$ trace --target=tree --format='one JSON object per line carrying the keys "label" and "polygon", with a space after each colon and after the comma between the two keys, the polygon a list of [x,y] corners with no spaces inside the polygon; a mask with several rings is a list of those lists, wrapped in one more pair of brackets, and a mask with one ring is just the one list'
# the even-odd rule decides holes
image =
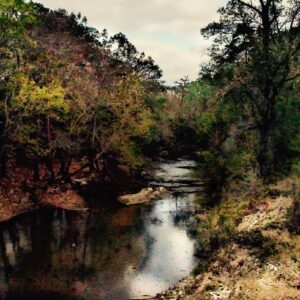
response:
{"label": "tree", "polygon": [[10,116],[10,109],[11,99],[15,90],[11,90],[9,82],[11,77],[18,69],[21,63],[21,49],[29,42],[25,32],[29,25],[33,23],[34,19],[34,13],[31,3],[26,3],[21,0],[1,0],[0,3],[0,175],[6,175],[7,151],[7,136],[11,127]]}
{"label": "tree", "polygon": [[175,82],[177,90],[180,95],[181,102],[181,106],[182,106],[185,96],[187,92],[186,90],[188,85],[190,82],[188,76],[186,76],[180,79],[180,80]]}
{"label": "tree", "polygon": [[158,65],[156,65],[154,61],[150,56],[146,57],[144,52],[139,53],[136,48],[127,38],[123,33],[118,33],[113,36],[109,39],[108,43],[113,51],[112,50],[112,55],[115,64],[120,64],[120,63],[124,65],[124,63],[129,64],[129,67],[135,71],[138,75],[142,76],[146,79],[153,80],[159,80],[162,76],[162,72]]}
{"label": "tree", "polygon": [[[12,100],[11,107],[11,118],[14,125],[8,134],[10,143],[17,149],[22,149],[23,156],[31,161],[42,162],[45,164],[47,174],[46,176],[51,182],[56,178],[52,167],[52,161],[56,153],[67,147],[67,143],[66,138],[62,138],[68,133],[64,127],[67,123],[67,117],[70,109],[69,104],[65,99],[65,92],[58,79],[54,79],[45,86],[41,87],[34,81],[29,79],[26,75],[14,77],[15,82],[18,87],[18,92]],[[39,175],[36,168],[35,174],[37,180]]]}
{"label": "tree", "polygon": [[[109,179],[107,172],[114,166],[122,168],[126,172],[138,168],[143,161],[142,147],[148,143],[154,121],[149,99],[159,91],[161,71],[151,58],[139,53],[122,33],[110,38],[105,30],[101,33],[86,25],[87,21],[81,15],[69,14],[65,10],[52,11],[39,4],[34,4],[19,0],[0,1],[0,170],[3,175],[13,176],[13,166],[19,166],[27,170],[33,176],[27,180],[55,182],[63,180],[70,181],[72,177],[87,170]],[[153,92],[154,85],[157,90]]]}
{"label": "tree", "polygon": [[259,136],[257,159],[261,176],[266,179],[270,173],[271,166],[273,162],[272,136],[277,124],[276,107],[286,84],[300,76],[299,69],[300,39],[300,2],[296,0],[290,0],[286,3],[281,0],[261,0],[257,1],[247,0],[230,0],[225,7],[219,8],[220,20],[212,23],[202,29],[202,34],[207,37],[215,37],[211,52],[213,76],[217,78],[225,74],[230,82],[224,89],[226,95],[239,100],[245,106],[250,107],[252,124],[245,124],[245,130],[253,129],[258,130]]}

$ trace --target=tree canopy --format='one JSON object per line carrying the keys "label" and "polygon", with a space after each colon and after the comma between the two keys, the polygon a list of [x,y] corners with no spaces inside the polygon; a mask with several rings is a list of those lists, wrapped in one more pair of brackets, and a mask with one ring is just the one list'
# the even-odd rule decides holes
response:
{"label": "tree canopy", "polygon": [[257,155],[261,175],[265,177],[270,173],[270,169],[274,161],[274,142],[271,137],[279,124],[277,108],[282,99],[285,90],[291,82],[295,82],[300,75],[299,69],[300,39],[299,33],[300,27],[300,2],[294,0],[286,2],[279,0],[268,0],[252,1],[230,0],[225,7],[219,8],[220,20],[212,23],[202,29],[202,34],[207,37],[215,37],[211,51],[211,65],[204,69],[204,74],[208,72],[216,79],[225,80],[224,96],[229,97],[240,103],[244,109],[249,109],[250,113],[240,124],[242,130],[256,129],[259,133],[259,139]]}

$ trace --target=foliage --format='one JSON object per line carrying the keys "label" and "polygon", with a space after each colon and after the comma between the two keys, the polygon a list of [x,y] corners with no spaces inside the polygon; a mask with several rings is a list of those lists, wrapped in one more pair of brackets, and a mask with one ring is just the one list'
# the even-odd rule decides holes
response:
{"label": "foliage", "polygon": [[[154,150],[189,151],[197,150],[203,164],[211,173],[223,178],[229,174],[233,180],[244,180],[251,172],[265,178],[288,172],[299,165],[299,145],[300,129],[298,110],[299,100],[299,5],[297,1],[266,0],[256,4],[250,1],[229,0],[226,6],[219,10],[220,20],[209,25],[201,31],[206,37],[214,37],[210,63],[203,68],[199,78],[191,83],[187,77],[178,81],[173,88],[162,87],[160,80],[162,73],[151,57],[139,52],[122,32],[110,37],[106,29],[101,32],[87,26],[87,18],[62,10],[52,11],[39,4],[28,3],[21,0],[0,1],[1,44],[0,49],[0,171],[5,176],[7,162],[34,160],[35,178],[40,178],[39,170],[42,165],[46,169],[46,179],[53,180],[72,176],[83,170],[90,170],[105,178],[110,177],[114,167],[133,172],[143,164],[145,153],[153,155]],[[73,160],[77,163],[77,169],[69,170]]]}
{"label": "foliage", "polygon": [[220,81],[223,85],[223,90],[220,99],[234,103],[239,109],[241,116],[238,121],[239,131],[257,130],[258,138],[256,145],[256,155],[260,173],[265,179],[272,173],[272,169],[276,168],[277,141],[279,128],[283,129],[282,124],[279,124],[278,111],[282,99],[290,96],[287,91],[287,87],[296,80],[299,75],[299,53],[300,49],[299,22],[300,9],[298,1],[291,1],[284,3],[280,0],[271,0],[261,1],[257,4],[251,1],[231,0],[219,10],[220,20],[212,23],[202,30],[203,34],[208,37],[214,36],[214,41],[211,53],[212,60],[210,65],[201,72],[204,77],[213,78]]}
{"label": "foliage", "polygon": [[[80,15],[70,14],[63,10],[52,11],[39,4],[27,3],[21,0],[2,1],[0,6],[1,46],[2,59],[1,63],[2,79],[0,94],[1,161],[0,166],[3,175],[7,175],[6,168],[8,161],[22,163],[33,168],[34,179],[41,179],[40,169],[43,165],[45,172],[45,179],[52,181],[62,177],[66,179],[80,171],[87,168],[106,178],[112,175],[109,170],[119,166],[128,171],[133,170],[143,164],[142,147],[149,142],[154,121],[153,114],[147,102],[150,96],[150,86],[160,86],[159,79],[162,75],[161,71],[151,58],[139,53],[122,33],[110,38],[105,30],[101,33],[86,25],[87,20]],[[77,170],[69,171],[72,161],[78,162]],[[29,161],[36,162],[30,166]]]}

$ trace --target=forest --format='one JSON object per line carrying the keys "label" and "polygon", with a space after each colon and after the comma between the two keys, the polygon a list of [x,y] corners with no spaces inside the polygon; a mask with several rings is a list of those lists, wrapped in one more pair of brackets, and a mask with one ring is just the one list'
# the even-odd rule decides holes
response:
{"label": "forest", "polygon": [[[173,223],[194,219],[186,227],[196,244],[197,266],[191,275],[172,289],[162,292],[178,282],[149,294],[153,298],[129,298],[137,299],[299,299],[300,243],[300,2],[296,0],[230,0],[218,10],[218,19],[201,29],[201,35],[212,41],[209,61],[199,67],[199,77],[194,81],[184,76],[171,86],[162,81],[163,71],[153,58],[137,50],[124,33],[110,34],[106,29],[100,30],[89,27],[87,18],[80,14],[70,13],[63,9],[51,10],[41,4],[22,0],[0,0],[0,222],[10,221],[46,207],[54,207],[83,214],[92,207],[106,206],[102,200],[97,200],[97,205],[85,200],[101,193],[114,202],[123,197],[142,203],[154,198],[162,199],[165,192],[174,197],[185,195],[187,187],[179,191],[172,190],[173,184],[184,183],[185,177],[171,181],[167,174],[156,186],[151,186],[153,163],[159,161],[173,161],[183,157],[193,160],[197,165],[176,167],[178,172],[186,168],[206,186],[200,191],[192,192],[201,206],[188,216],[176,215]],[[60,290],[42,299],[60,299],[66,294],[74,299],[129,299],[122,294],[100,298],[77,289],[75,293]],[[29,299],[23,294],[14,294],[19,286],[9,282],[8,294],[0,288],[2,299]],[[133,226],[122,239],[116,232],[111,233],[128,251],[140,245],[128,241],[131,230],[137,235]],[[39,299],[41,290],[48,293],[54,287],[46,284],[54,278],[47,278],[40,288],[32,287],[31,299]],[[7,259],[1,258],[1,267],[9,276],[20,277],[24,266],[15,274]],[[155,215],[150,225],[168,222]],[[95,243],[86,241],[101,260]],[[255,272],[265,280],[263,284],[255,280]],[[130,218],[138,212],[128,206]],[[0,237],[0,247],[5,248],[5,239]],[[91,219],[100,221],[101,216],[92,215]],[[189,189],[196,182],[188,181]],[[244,278],[237,280],[238,273]]]}

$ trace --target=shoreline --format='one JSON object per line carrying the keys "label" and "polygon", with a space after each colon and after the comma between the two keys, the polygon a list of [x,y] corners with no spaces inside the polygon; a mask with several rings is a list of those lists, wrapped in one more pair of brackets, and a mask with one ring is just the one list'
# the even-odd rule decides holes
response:
{"label": "shoreline", "polygon": [[[88,210],[87,204],[83,198],[79,195],[75,189],[68,189],[64,191],[57,189],[50,188],[46,190],[37,190],[30,192],[32,193],[22,191],[10,190],[6,190],[4,194],[0,187],[0,197],[3,200],[0,205],[0,224],[11,220],[20,215],[30,212],[38,210],[44,208],[58,208],[75,211],[81,211]],[[11,197],[7,196],[7,194],[11,194]],[[14,193],[12,196],[12,191]]]}
{"label": "shoreline", "polygon": [[[255,211],[243,211],[243,216],[228,240],[220,243],[215,252],[211,254],[206,265],[194,275],[192,274],[184,278],[176,285],[157,295],[152,299],[161,300],[167,299],[172,300],[178,299],[191,300],[201,299],[206,300],[232,299],[283,300],[287,299],[294,300],[300,299],[300,236],[289,231],[287,227],[290,212],[293,205],[293,198],[289,195],[282,195],[275,198],[267,198],[259,200],[256,204]],[[220,208],[216,207],[216,211],[224,213],[224,209],[228,212],[232,209],[231,204],[225,202]],[[199,215],[199,219],[205,220],[212,213],[208,211],[208,215]],[[281,191],[283,194],[287,191]]]}
{"label": "shoreline", "polygon": [[[290,211],[294,203],[292,180],[287,179],[274,187],[264,186],[265,189],[270,189],[269,196],[254,198],[237,195],[227,199],[208,210],[197,214],[200,230],[210,223],[211,228],[206,232],[198,231],[199,241],[209,233],[207,244],[195,254],[206,264],[200,265],[195,272],[179,281],[176,285],[149,299],[183,299],[187,300],[200,299],[214,300],[223,299],[256,299],[260,300],[287,299],[300,300],[300,279],[298,275],[300,271],[300,237],[288,230],[287,225]],[[70,186],[53,186],[46,189],[37,188],[33,191],[24,191],[22,185],[15,185],[14,189],[4,188],[2,183],[0,187],[0,197],[7,199],[0,205],[0,223],[6,222],[22,214],[45,207],[53,207],[76,211],[83,211],[88,209],[87,204],[75,189]],[[218,237],[213,246],[211,246],[213,234]],[[206,246],[208,250],[214,250],[208,254],[204,252]],[[5,189],[6,196],[2,194]]]}

